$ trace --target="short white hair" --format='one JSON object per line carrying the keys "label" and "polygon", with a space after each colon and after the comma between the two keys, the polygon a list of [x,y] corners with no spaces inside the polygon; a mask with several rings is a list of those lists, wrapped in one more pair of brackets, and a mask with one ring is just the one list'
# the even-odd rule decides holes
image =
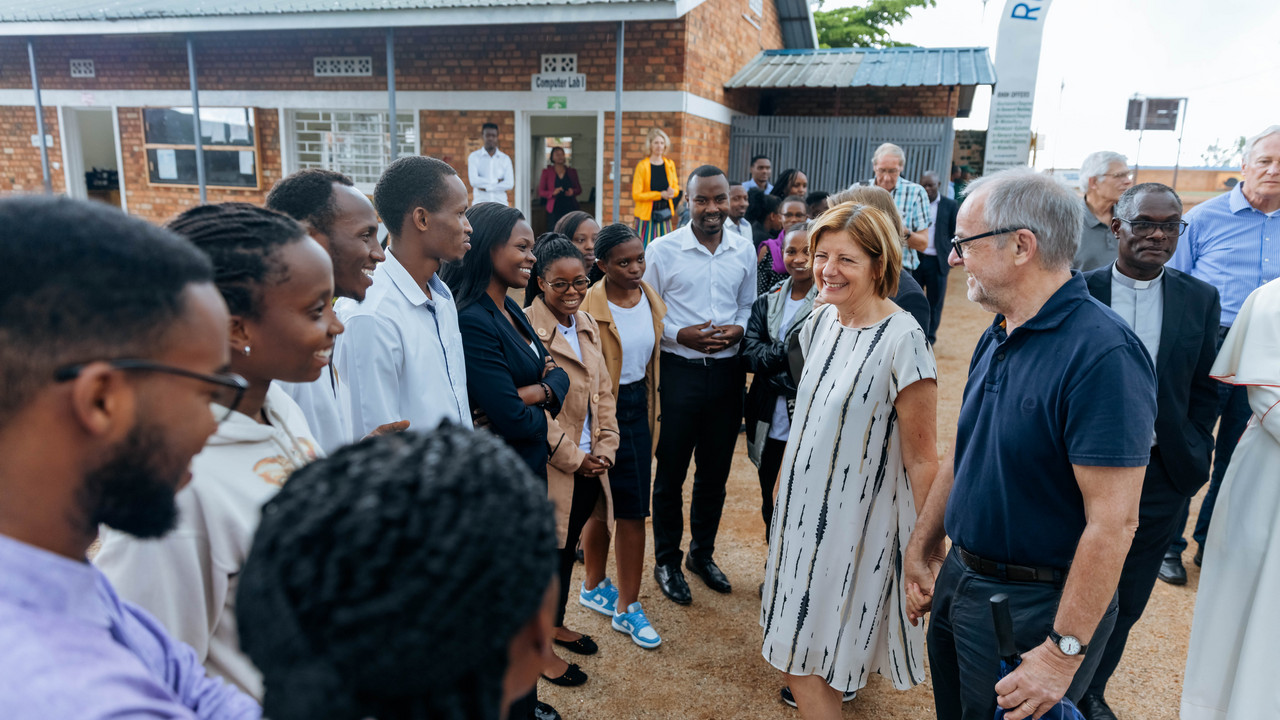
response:
{"label": "short white hair", "polygon": [[1243,160],[1244,163],[1249,162],[1253,150],[1257,143],[1270,136],[1280,134],[1280,125],[1271,125],[1258,134],[1248,139],[1244,147]]}
{"label": "short white hair", "polygon": [[904,167],[906,163],[906,159],[904,151],[898,145],[891,143],[882,143],[875,151],[872,157],[873,165],[879,161],[882,157],[890,155],[897,157]]}
{"label": "short white hair", "polygon": [[1082,192],[1087,192],[1089,187],[1089,180],[1093,178],[1099,178],[1105,175],[1113,162],[1127,163],[1127,156],[1113,151],[1097,151],[1087,156],[1082,162],[1079,177],[1079,187]]}
{"label": "short white hair", "polygon": [[[975,180],[967,186],[964,194],[967,201],[982,198],[982,221],[989,230],[1013,227],[1027,228],[1037,236],[1038,256],[1041,267],[1048,270],[1068,270],[1079,246],[1084,211],[1079,200],[1070,189],[1052,177],[1024,167],[1007,169]],[[1007,236],[996,240],[999,247],[1008,242]]]}

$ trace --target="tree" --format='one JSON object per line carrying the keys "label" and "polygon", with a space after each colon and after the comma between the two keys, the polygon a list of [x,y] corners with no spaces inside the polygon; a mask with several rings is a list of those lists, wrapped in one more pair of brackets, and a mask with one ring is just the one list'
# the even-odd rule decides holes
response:
{"label": "tree", "polygon": [[857,6],[823,10],[824,0],[819,0],[818,7],[813,14],[820,48],[855,47],[898,47],[911,45],[891,40],[889,30],[909,18],[914,8],[936,7],[936,0],[868,0]]}
{"label": "tree", "polygon": [[1239,136],[1236,140],[1224,145],[1220,144],[1221,140],[1217,140],[1207,148],[1201,156],[1204,165],[1208,167],[1236,167],[1241,166],[1246,139],[1244,136]]}

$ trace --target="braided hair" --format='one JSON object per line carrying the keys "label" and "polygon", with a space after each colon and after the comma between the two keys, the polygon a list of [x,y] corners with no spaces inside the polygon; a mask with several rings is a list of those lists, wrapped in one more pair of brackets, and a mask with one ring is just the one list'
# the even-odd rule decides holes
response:
{"label": "braided hair", "polygon": [[545,278],[545,274],[549,267],[559,260],[567,258],[577,259],[580,264],[585,262],[583,255],[567,236],[556,232],[549,232],[537,237],[533,249],[535,260],[533,271],[533,278],[526,287],[524,302],[526,308],[532,305],[533,301],[543,293],[536,278]]}
{"label": "braided hair", "polygon": [[449,287],[459,311],[478,301],[486,292],[492,278],[494,269],[492,253],[508,243],[515,225],[526,218],[518,209],[492,202],[484,202],[472,206],[466,210],[466,216],[472,227],[471,246],[461,260],[445,263],[439,273],[442,281]]}
{"label": "braided hair", "polygon": [[261,290],[266,284],[283,282],[287,277],[286,270],[276,257],[280,248],[307,238],[304,228],[296,221],[281,213],[244,203],[222,203],[197,206],[182,213],[167,224],[168,229],[187,238],[210,257],[214,267],[214,281],[225,301],[231,314],[243,317],[257,317],[260,310]]}
{"label": "braided hair", "polygon": [[240,580],[236,610],[242,648],[264,675],[264,714],[274,720],[498,720],[511,640],[537,612],[557,567],[553,510],[544,490],[513,450],[486,430],[468,431],[447,422],[429,433],[407,432],[367,439],[300,469],[266,505]]}

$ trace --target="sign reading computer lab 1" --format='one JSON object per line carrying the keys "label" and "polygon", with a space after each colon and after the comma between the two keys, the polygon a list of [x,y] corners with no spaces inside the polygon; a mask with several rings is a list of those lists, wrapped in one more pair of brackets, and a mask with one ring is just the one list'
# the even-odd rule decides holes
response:
{"label": "sign reading computer lab 1", "polygon": [[997,81],[992,93],[984,158],[984,170],[987,174],[1012,167],[1026,166],[1029,160],[1032,117],[1044,22],[1052,0],[1008,0],[999,26],[995,62]]}
{"label": "sign reading computer lab 1", "polygon": [[536,92],[550,92],[554,93],[573,92],[582,92],[586,90],[586,75],[581,73],[540,73],[532,75],[531,84],[532,90]]}

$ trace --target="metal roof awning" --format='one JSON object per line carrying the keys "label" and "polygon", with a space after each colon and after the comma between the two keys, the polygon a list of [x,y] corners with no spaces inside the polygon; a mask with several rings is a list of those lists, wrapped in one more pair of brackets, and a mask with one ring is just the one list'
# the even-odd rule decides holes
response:
{"label": "metal roof awning", "polygon": [[958,48],[911,48],[859,48],[764,50],[746,65],[726,84],[725,88],[808,88],[962,86],[993,85],[997,78],[986,47]]}

